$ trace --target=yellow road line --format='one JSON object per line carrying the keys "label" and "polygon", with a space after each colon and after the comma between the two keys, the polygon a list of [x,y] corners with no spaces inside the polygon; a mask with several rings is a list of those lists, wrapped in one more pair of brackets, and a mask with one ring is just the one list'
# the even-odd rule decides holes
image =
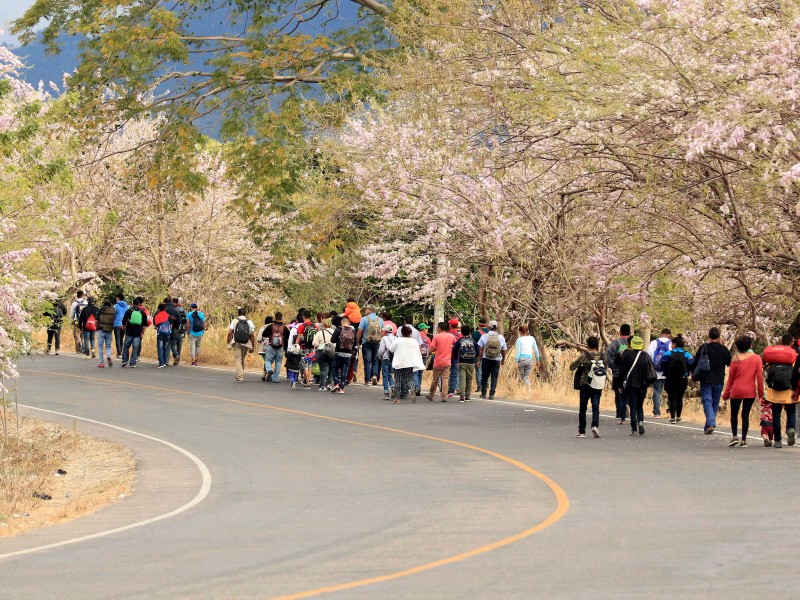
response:
{"label": "yellow road line", "polygon": [[27,372],[80,379],[116,385],[135,387],[179,394],[197,396],[248,406],[315,418],[350,425],[409,436],[447,444],[478,452],[503,461],[537,478],[550,488],[556,498],[556,508],[548,517],[530,528],[492,543],[445,558],[384,575],[334,585],[278,597],[272,600],[298,600],[335,592],[344,591],[373,584],[391,581],[462,561],[506,546],[526,538],[556,523],[568,512],[570,503],[567,494],[556,482],[546,475],[513,458],[474,445],[438,437],[393,428],[334,417],[298,410],[240,400],[204,393],[130,382],[125,382],[81,375],[44,371],[20,369]]}

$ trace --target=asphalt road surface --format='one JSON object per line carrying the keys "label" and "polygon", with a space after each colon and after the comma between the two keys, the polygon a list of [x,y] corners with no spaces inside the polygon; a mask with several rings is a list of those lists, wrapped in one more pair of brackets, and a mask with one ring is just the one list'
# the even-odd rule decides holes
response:
{"label": "asphalt road surface", "polygon": [[342,396],[262,383],[254,373],[236,385],[231,372],[189,367],[161,369],[141,362],[138,369],[97,369],[94,362],[65,356],[22,360],[20,398],[25,414],[77,426],[84,432],[121,443],[135,453],[139,473],[133,495],[91,516],[0,541],[0,598],[296,598],[315,597],[372,599],[753,597],[791,593],[798,582],[798,449],[764,449],[755,430],[749,449],[728,449],[726,435],[705,436],[696,428],[648,422],[645,436],[628,437],[628,428],[603,417],[600,439],[576,439],[577,414],[563,408],[485,401],[394,403],[383,401],[380,388],[352,387]]}

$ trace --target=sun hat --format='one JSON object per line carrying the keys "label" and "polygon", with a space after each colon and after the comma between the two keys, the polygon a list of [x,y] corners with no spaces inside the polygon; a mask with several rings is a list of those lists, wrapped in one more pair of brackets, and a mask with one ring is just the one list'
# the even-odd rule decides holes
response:
{"label": "sun hat", "polygon": [[633,336],[630,341],[630,348],[634,350],[643,350],[644,342],[642,338],[638,336]]}

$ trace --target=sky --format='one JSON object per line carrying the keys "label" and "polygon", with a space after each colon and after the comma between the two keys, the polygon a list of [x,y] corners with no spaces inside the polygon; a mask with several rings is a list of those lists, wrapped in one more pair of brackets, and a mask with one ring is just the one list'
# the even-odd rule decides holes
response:
{"label": "sky", "polygon": [[14,37],[8,36],[9,22],[21,16],[28,7],[32,5],[34,0],[0,0],[0,29],[4,30],[3,34],[0,38],[0,42],[15,43]]}

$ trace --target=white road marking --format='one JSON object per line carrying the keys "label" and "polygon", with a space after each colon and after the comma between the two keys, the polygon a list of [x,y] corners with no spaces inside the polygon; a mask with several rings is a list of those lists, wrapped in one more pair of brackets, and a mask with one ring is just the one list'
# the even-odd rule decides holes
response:
{"label": "white road marking", "polygon": [[166,513],[141,521],[101,532],[4,554],[0,554],[0,560],[15,557],[95,539],[141,527],[169,518],[176,516],[196,506],[206,498],[211,488],[211,475],[209,469],[200,459],[190,452],[168,441],[111,424],[70,414],[24,405],[19,406],[28,409],[71,418],[111,428],[160,443],[181,453],[195,463],[202,476],[202,483],[198,492],[192,500],[176,509]]}

